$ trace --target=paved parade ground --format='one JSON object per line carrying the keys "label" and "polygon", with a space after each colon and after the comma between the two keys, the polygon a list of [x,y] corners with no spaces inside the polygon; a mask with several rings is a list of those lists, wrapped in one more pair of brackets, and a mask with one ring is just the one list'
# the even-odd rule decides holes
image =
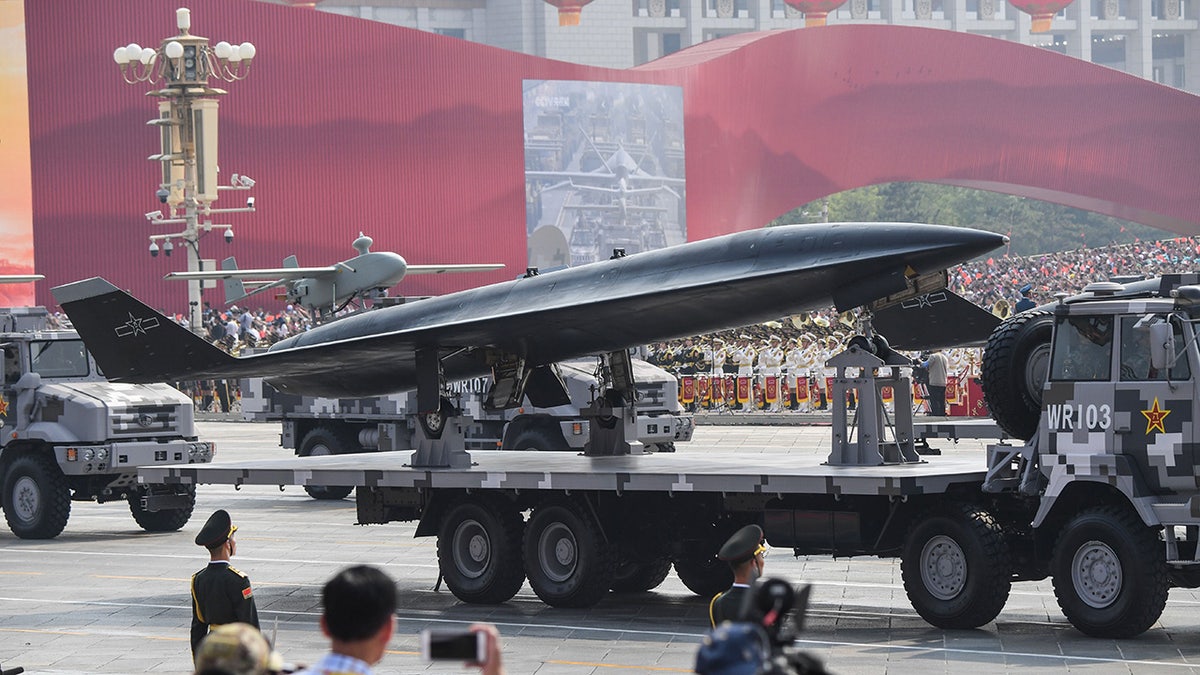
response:
{"label": "paved parade ground", "polygon": [[[232,563],[251,577],[264,632],[277,635],[278,650],[291,662],[312,663],[327,646],[318,628],[320,586],[339,568],[360,562],[381,566],[399,582],[398,631],[377,673],[464,672],[458,664],[425,665],[417,655],[417,632],[426,627],[463,627],[478,620],[496,623],[502,635],[507,673],[689,673],[707,621],[707,600],[692,595],[673,574],[656,591],[635,595],[612,595],[590,610],[553,609],[542,604],[527,586],[513,600],[498,606],[475,606],[459,603],[447,589],[434,590],[437,574],[434,538],[413,538],[414,523],[359,527],[352,498],[332,503],[313,501],[299,488],[204,486],[199,488],[196,514],[180,532],[153,535],[139,531],[124,504],[75,503],[65,532],[54,540],[19,540],[5,528],[0,533],[0,667],[23,666],[30,673],[190,673],[188,577],[208,559],[192,540],[207,516],[218,507],[228,509],[238,527],[238,554]],[[834,673],[999,673],[1008,672],[1173,673],[1200,672],[1200,592],[1173,588],[1162,620],[1138,639],[1117,641],[1087,638],[1071,627],[1059,611],[1049,581],[1018,583],[997,621],[975,631],[946,631],[930,627],[913,612],[902,588],[898,560],[793,558],[786,549],[771,550],[766,575],[814,584],[811,608],[800,645],[818,655]],[[703,427],[697,431],[697,441],[745,451],[749,467],[759,452],[786,452],[803,444],[829,443],[829,427]],[[217,442],[219,460],[289,456],[277,446],[279,425],[207,422],[200,424],[201,436]],[[933,443],[949,454],[982,447],[979,441]]]}

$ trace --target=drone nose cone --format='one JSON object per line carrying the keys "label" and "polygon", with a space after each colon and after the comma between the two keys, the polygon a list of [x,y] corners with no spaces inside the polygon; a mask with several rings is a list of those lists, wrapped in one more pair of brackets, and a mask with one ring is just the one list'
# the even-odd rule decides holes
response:
{"label": "drone nose cone", "polygon": [[920,272],[939,269],[962,263],[987,253],[1006,244],[1009,240],[1005,235],[971,228],[936,225],[915,225],[906,235],[920,252],[911,259],[910,264]]}

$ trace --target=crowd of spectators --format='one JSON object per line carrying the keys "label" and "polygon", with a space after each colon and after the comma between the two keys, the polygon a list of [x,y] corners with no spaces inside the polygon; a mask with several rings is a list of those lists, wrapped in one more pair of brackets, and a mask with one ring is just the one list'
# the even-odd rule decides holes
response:
{"label": "crowd of spectators", "polygon": [[[237,355],[244,349],[266,347],[291,335],[308,330],[314,324],[311,315],[305,308],[288,304],[284,310],[277,313],[269,313],[261,307],[252,311],[248,308],[231,305],[227,310],[221,311],[215,309],[207,302],[202,315],[204,337],[228,352]],[[173,317],[181,325],[188,327],[188,321],[185,315],[177,314]]]}

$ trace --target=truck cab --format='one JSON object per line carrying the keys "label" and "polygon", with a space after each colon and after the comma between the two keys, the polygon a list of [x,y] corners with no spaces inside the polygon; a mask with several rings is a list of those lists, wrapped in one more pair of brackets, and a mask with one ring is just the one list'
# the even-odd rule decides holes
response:
{"label": "truck cab", "polygon": [[194,486],[143,485],[137,482],[137,469],[144,466],[209,462],[213,455],[212,445],[196,439],[192,399],[168,384],[139,385],[107,382],[75,331],[55,326],[44,307],[0,309],[0,346],[3,356],[0,391],[0,497],[6,520],[12,532],[23,538],[53,538],[67,526],[71,501],[126,501],[136,522],[147,531],[169,531],[181,528],[191,516],[195,498]]}
{"label": "truck cab", "polygon": [[1073,624],[1088,634],[1107,637],[1134,636],[1149,627],[1163,611],[1169,586],[1200,587],[1200,483],[1197,479],[1197,419],[1200,414],[1195,381],[1200,364],[1194,323],[1200,318],[1200,275],[1180,274],[1126,283],[1096,282],[1075,297],[1060,296],[1053,306],[1018,314],[998,326],[985,349],[983,387],[994,418],[1012,436],[1028,439],[1024,446],[991,445],[985,493],[1017,495],[1028,510],[1013,524],[1027,533],[1021,548],[1019,578],[1052,577],[1058,602]]}

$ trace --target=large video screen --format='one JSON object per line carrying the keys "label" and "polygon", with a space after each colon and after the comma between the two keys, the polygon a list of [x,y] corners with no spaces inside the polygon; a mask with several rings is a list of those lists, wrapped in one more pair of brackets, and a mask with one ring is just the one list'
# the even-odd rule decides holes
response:
{"label": "large video screen", "polygon": [[687,242],[683,113],[683,93],[681,87],[624,83],[568,81],[525,80],[523,97],[528,265],[544,270],[608,259],[618,250],[630,254]]}

